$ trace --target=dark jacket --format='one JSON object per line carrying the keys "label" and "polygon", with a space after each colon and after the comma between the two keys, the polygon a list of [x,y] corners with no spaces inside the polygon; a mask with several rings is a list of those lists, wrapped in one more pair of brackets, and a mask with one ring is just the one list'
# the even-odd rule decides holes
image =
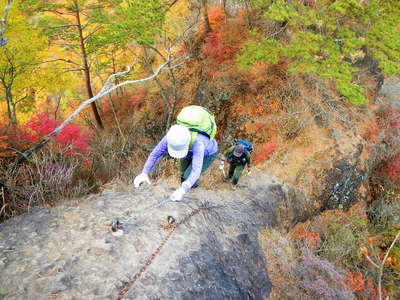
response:
{"label": "dark jacket", "polygon": [[236,146],[232,146],[225,151],[223,160],[227,160],[228,162],[229,163],[235,165],[245,165],[247,164],[250,168],[251,164],[251,154],[246,151],[245,150],[241,156],[242,157],[235,157],[237,156],[233,155],[233,152]]}

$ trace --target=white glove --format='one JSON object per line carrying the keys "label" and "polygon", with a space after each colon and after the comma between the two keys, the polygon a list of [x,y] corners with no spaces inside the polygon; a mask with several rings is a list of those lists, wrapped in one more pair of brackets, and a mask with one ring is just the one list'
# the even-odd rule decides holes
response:
{"label": "white glove", "polygon": [[172,193],[170,197],[170,200],[174,201],[178,201],[181,200],[182,196],[186,193],[184,189],[181,187],[179,188]]}
{"label": "white glove", "polygon": [[143,173],[139,174],[139,175],[135,177],[134,181],[134,185],[137,189],[142,183],[146,183],[150,185],[151,185],[151,182],[148,175]]}
{"label": "white glove", "polygon": [[221,161],[220,166],[219,164],[219,169],[222,170],[224,169],[224,161]]}

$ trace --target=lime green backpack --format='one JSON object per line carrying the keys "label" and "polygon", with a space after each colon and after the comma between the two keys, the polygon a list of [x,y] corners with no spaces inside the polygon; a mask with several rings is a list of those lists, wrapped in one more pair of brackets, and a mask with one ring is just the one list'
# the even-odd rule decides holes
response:
{"label": "lime green backpack", "polygon": [[215,120],[215,116],[207,109],[203,107],[194,105],[191,105],[184,108],[180,112],[177,117],[177,124],[182,125],[189,128],[190,131],[192,131],[192,139],[190,144],[192,145],[197,134],[198,133],[205,135],[210,138],[210,140],[214,138],[217,132],[217,128]]}

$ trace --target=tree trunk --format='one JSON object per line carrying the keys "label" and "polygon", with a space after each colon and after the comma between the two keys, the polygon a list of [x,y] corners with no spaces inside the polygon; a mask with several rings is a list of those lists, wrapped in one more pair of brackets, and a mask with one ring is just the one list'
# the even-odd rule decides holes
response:
{"label": "tree trunk", "polygon": [[211,28],[209,20],[208,11],[208,0],[202,0],[203,16],[205,24],[205,32],[206,34],[210,32],[211,32]]}
{"label": "tree trunk", "polygon": [[226,0],[222,0],[222,7],[226,17],[227,14],[226,5]]}
{"label": "tree trunk", "polygon": [[[76,26],[78,30],[80,45],[84,71],[85,77],[85,82],[88,95],[88,98],[93,98],[94,95],[92,90],[91,83],[90,72],[84,40],[81,23],[79,7],[77,1],[78,0],[74,0],[75,11],[75,15],[77,22],[78,26]],[[102,129],[104,128],[102,121],[95,102],[92,102],[91,105],[96,121],[97,125]]]}
{"label": "tree trunk", "polygon": [[[165,88],[157,78],[155,78],[155,82],[158,87],[159,88],[161,97],[163,100],[166,111],[169,113],[171,109],[171,105],[169,102],[169,94],[167,88]],[[153,72],[152,67],[152,61],[154,61],[154,56],[150,58],[147,48],[151,49],[161,56],[164,60],[164,58],[161,54],[156,52],[156,49],[149,46],[144,45],[143,48],[143,54],[144,52],[143,60],[145,68],[150,72]]]}
{"label": "tree trunk", "polygon": [[109,94],[120,87],[125,85],[130,84],[142,83],[153,79],[165,68],[169,65],[170,61],[167,61],[162,65],[151,75],[147,77],[142,79],[132,80],[125,81],[119,84],[112,87],[109,87],[110,79],[118,75],[123,75],[129,73],[130,69],[124,72],[120,72],[119,74],[115,74],[111,75],[97,95],[92,98],[88,99],[82,103],[80,105],[75,111],[56,128],[52,132],[46,136],[42,138],[42,140],[31,148],[22,153],[20,157],[14,165],[13,168],[14,169],[19,165],[25,161],[36,151],[40,149],[53,139],[56,135],[60,133],[65,126],[70,122],[89,104]]}
{"label": "tree trunk", "polygon": [[17,124],[16,109],[15,104],[13,101],[13,99],[11,90],[10,86],[5,88],[6,92],[6,101],[7,103],[8,115],[10,123],[12,126],[16,126]]}
{"label": "tree trunk", "polygon": [[12,125],[15,126],[17,125],[16,108],[16,107],[14,103],[11,103],[11,120],[10,120]]}
{"label": "tree trunk", "polygon": [[[172,106],[168,112],[167,124],[166,125],[167,131],[171,125],[172,121],[172,117],[176,106],[178,101],[177,86],[177,81],[172,69],[173,68],[169,69],[169,73],[171,77],[172,89],[172,93],[173,99]],[[170,67],[170,63],[168,66]]]}
{"label": "tree trunk", "polygon": [[[171,125],[172,121],[172,117],[178,100],[177,87],[177,81],[170,64],[168,64],[169,69],[168,70],[171,82],[171,87],[167,88],[164,88],[159,80],[155,77],[155,81],[160,90],[160,93],[164,101],[164,103],[167,113],[165,132],[166,134],[169,129]],[[147,47],[152,50],[162,58],[166,62],[167,60],[159,50],[152,46],[148,45],[143,47],[144,51],[144,62],[145,66],[149,71],[153,72],[152,67],[150,62],[149,64],[149,57]],[[172,96],[172,104],[169,100],[171,94]]]}
{"label": "tree trunk", "polygon": [[[115,62],[115,55],[113,51],[111,58],[112,60],[112,71],[113,69],[112,73],[114,74],[117,73]],[[116,92],[117,96],[122,96],[124,95],[124,91],[122,86],[121,88],[117,89]],[[118,85],[120,83],[118,78],[115,78],[114,82]]]}

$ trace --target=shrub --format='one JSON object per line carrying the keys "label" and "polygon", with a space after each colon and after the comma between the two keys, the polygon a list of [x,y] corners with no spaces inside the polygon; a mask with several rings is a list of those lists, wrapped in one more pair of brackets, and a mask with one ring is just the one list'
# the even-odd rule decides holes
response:
{"label": "shrub", "polygon": [[[107,130],[93,137],[91,141],[91,151],[89,157],[92,162],[88,171],[92,179],[97,185],[101,185],[106,182],[116,179],[121,180],[124,182],[129,182],[140,172],[148,153],[153,147],[156,142],[154,138],[152,138],[150,134],[144,135],[145,129],[141,126],[133,126],[131,127],[121,128],[121,132],[116,134],[116,129]],[[144,124],[143,118],[139,123]],[[126,123],[133,123],[131,120]]]}
{"label": "shrub", "polygon": [[355,292],[360,292],[365,290],[366,288],[366,283],[364,279],[363,280],[363,276],[362,272],[358,271],[359,272],[348,271],[348,273],[346,281],[345,280],[347,287],[348,285],[349,289]]}
{"label": "shrub", "polygon": [[388,178],[392,180],[394,180],[398,178],[400,171],[400,155],[398,156],[396,156],[393,160],[388,163],[387,170]]}
{"label": "shrub", "polygon": [[[345,284],[349,290],[356,294],[359,299],[377,299],[378,291],[379,266],[398,232],[398,225],[400,221],[400,208],[399,195],[384,190],[385,197],[373,202],[370,206],[366,207],[361,204],[354,205],[347,213],[340,210],[327,211],[314,219],[302,224],[298,224],[292,232],[292,238],[300,249],[306,247],[313,246],[308,251],[314,255],[318,253],[318,258],[303,258],[299,265],[304,269],[316,269],[314,276],[308,275],[303,281],[303,287],[311,292],[314,297],[333,298],[333,291],[327,287],[333,284],[327,282],[327,276],[323,277],[324,272],[337,283],[338,275],[332,272],[335,268],[345,269],[347,273],[339,272],[344,279],[340,284]],[[389,296],[397,299],[400,293],[397,282],[400,271],[400,250],[398,244],[394,244],[383,268],[382,293],[384,297]],[[326,258],[333,266],[325,265],[322,272],[322,266]],[[317,233],[321,240],[312,245]]]}
{"label": "shrub", "polygon": [[375,145],[371,145],[371,154],[370,163],[372,170],[369,181],[372,189],[372,195],[375,199],[386,198],[386,192],[390,190],[396,193],[400,193],[400,179],[399,175],[400,171],[400,130],[399,126],[400,122],[400,111],[397,106],[388,104],[389,105],[383,105],[377,114],[380,128],[379,141]]}
{"label": "shrub", "polygon": [[370,222],[370,226],[377,232],[384,232],[391,229],[396,227],[400,222],[400,195],[393,192],[389,190],[385,190],[382,186],[382,192],[380,198],[374,200],[367,208],[366,212],[368,216]]}
{"label": "shrub", "polygon": [[13,151],[9,148],[9,142],[8,144],[9,137],[7,136],[0,136],[0,161],[2,158],[6,158],[14,155]]}
{"label": "shrub", "polygon": [[321,241],[321,238],[319,234],[310,230],[304,229],[298,231],[293,233],[292,236],[293,239],[298,242],[301,241],[306,244],[308,244],[311,248],[312,249],[316,250]]}
{"label": "shrub", "polygon": [[[92,133],[84,130],[81,126],[73,124],[68,124],[63,129],[54,139],[56,146],[52,149],[62,153],[67,153],[73,156],[80,156],[89,152],[88,145],[90,137]],[[24,124],[24,128],[26,129],[26,133],[20,137],[33,142],[37,142],[42,137],[51,133],[60,123],[44,114],[39,114]]]}
{"label": "shrub", "polygon": [[[243,29],[244,22],[242,17],[231,18],[228,22],[223,22],[226,18],[224,11],[220,6],[214,6],[209,9],[209,18],[211,30],[207,35],[202,50],[203,55],[210,57],[219,64],[226,62],[228,62],[233,59],[235,54],[240,48],[240,46],[243,42],[243,34],[248,31]],[[211,71],[215,72],[215,66]]]}
{"label": "shrub", "polygon": [[83,181],[76,177],[76,172],[81,166],[81,159],[72,157],[66,158],[55,153],[50,150],[45,150],[34,154],[28,162],[14,170],[4,170],[5,185],[9,193],[8,206],[8,217],[13,215],[22,213],[34,206],[43,205],[52,205],[61,199],[72,198],[87,193],[90,189]]}
{"label": "shrub", "polygon": [[131,107],[133,109],[137,109],[140,104],[144,101],[146,94],[146,90],[143,88],[139,88],[137,91],[137,93],[133,94],[130,99]]}
{"label": "shrub", "polygon": [[209,56],[215,59],[216,62],[220,64],[226,60],[234,58],[233,57],[233,49],[222,41],[222,33],[218,31],[212,31],[207,35],[205,44],[202,51],[205,56]]}
{"label": "shrub", "polygon": [[327,299],[354,299],[353,295],[346,285],[346,278],[345,273],[342,269],[323,258],[316,255],[314,251],[303,245],[297,241],[298,248],[287,236],[272,229],[270,230],[265,229],[262,232],[261,244],[265,252],[268,262],[272,282],[274,287],[270,299]]}
{"label": "shrub", "polygon": [[208,14],[210,26],[212,30],[217,30],[220,28],[225,17],[225,13],[222,7],[218,5],[214,6],[213,6],[208,9]]}
{"label": "shrub", "polygon": [[278,146],[278,144],[274,142],[265,142],[265,143],[261,145],[260,149],[256,151],[254,158],[254,165],[256,165],[266,160],[273,152],[277,150]]}
{"label": "shrub", "polygon": [[327,299],[331,300],[338,299],[352,299],[353,297],[351,292],[347,287],[345,283],[345,277],[340,270],[327,260],[315,256],[310,249],[304,248],[302,251],[301,262],[300,266],[303,279],[301,282],[302,287],[315,299]]}
{"label": "shrub", "polygon": [[[365,245],[368,234],[367,227],[367,219],[363,208],[355,206],[347,213],[336,210],[335,213],[327,213],[323,221],[324,225],[320,227],[320,233],[322,240],[321,248],[319,250],[322,256],[335,263],[340,264],[349,269],[353,268],[361,263],[360,257],[359,248]],[[313,229],[318,232],[317,228]]]}

